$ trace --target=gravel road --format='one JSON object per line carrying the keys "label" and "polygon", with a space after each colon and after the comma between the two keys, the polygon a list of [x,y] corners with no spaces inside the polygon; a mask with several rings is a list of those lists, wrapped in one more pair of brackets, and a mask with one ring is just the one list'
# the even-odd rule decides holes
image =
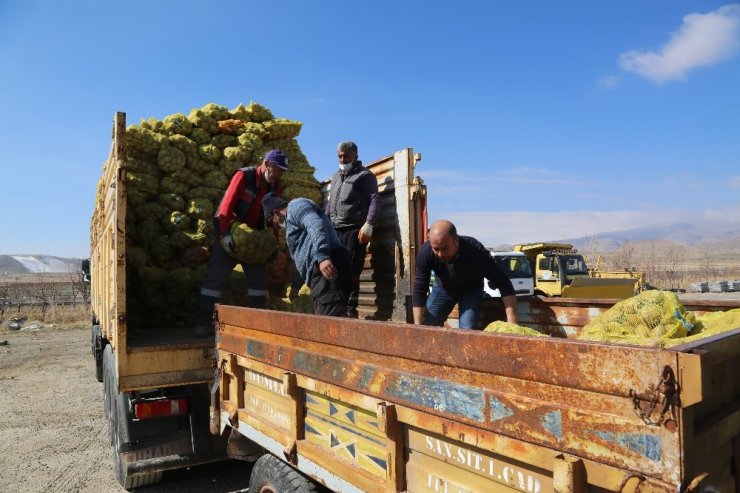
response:
{"label": "gravel road", "polygon": [[[107,424],[103,417],[102,384],[95,381],[93,360],[90,351],[89,329],[60,330],[48,328],[32,331],[7,331],[4,326],[0,333],[0,382],[0,492],[46,492],[119,493],[124,491],[114,478],[112,452],[108,439]],[[236,461],[229,461],[165,473],[162,483],[137,490],[143,492],[247,492],[250,465]]]}

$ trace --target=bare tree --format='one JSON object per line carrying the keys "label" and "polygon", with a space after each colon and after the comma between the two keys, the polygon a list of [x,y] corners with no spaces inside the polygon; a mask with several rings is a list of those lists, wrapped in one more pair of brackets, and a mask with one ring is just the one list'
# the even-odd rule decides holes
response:
{"label": "bare tree", "polygon": [[0,287],[0,319],[4,317],[5,312],[11,307],[12,300],[11,295],[11,290],[9,284],[2,284]]}
{"label": "bare tree", "polygon": [[634,247],[630,245],[623,245],[618,249],[614,252],[612,260],[613,268],[615,270],[623,270],[621,269],[629,270],[634,267]]}
{"label": "bare tree", "polygon": [[73,267],[68,270],[66,277],[66,282],[69,288],[71,295],[71,300],[74,307],[78,301],[78,300],[86,304],[89,300],[90,287],[89,283],[85,281],[84,274],[80,265],[77,269]]}
{"label": "bare tree", "polygon": [[679,267],[681,266],[684,255],[683,248],[678,245],[674,245],[669,248],[666,253],[666,263],[665,270],[668,282],[671,289],[676,289],[680,287],[680,272]]}

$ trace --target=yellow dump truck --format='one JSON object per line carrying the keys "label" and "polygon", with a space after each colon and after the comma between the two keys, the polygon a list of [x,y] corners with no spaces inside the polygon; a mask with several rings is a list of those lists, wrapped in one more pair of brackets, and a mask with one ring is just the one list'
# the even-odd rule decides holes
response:
{"label": "yellow dump truck", "polygon": [[641,290],[644,284],[644,274],[636,271],[605,271],[589,268],[583,256],[569,243],[542,242],[516,245],[514,250],[525,254],[530,262],[533,273],[536,294],[546,296],[559,296],[571,298],[615,298],[624,299],[632,296]]}

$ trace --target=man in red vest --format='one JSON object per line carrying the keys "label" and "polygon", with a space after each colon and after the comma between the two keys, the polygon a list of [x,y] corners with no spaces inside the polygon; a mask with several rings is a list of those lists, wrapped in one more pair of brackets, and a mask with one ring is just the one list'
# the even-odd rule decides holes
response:
{"label": "man in red vest", "polygon": [[[271,192],[278,197],[281,191],[280,179],[283,173],[289,170],[287,156],[278,149],[268,151],[260,167],[245,167],[235,172],[215,214],[214,221],[214,240],[211,253],[196,305],[196,337],[207,337],[214,334],[212,319],[215,304],[221,299],[223,289],[231,272],[239,261],[233,257],[234,245],[230,232],[232,223],[236,221],[245,223],[252,229],[263,229],[265,225],[262,204],[263,195]],[[258,308],[265,308],[266,280],[266,264],[242,264],[247,286],[247,306]]]}

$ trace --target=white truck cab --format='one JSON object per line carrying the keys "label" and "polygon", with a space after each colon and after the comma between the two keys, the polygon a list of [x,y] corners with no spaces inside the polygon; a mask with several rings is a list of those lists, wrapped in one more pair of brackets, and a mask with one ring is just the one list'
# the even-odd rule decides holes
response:
{"label": "white truck cab", "polygon": [[[529,296],[534,295],[534,281],[532,271],[529,263],[525,254],[521,252],[510,251],[508,252],[499,252],[489,249],[497,264],[506,275],[510,278],[517,296]],[[485,293],[489,296],[494,297],[500,297],[500,291],[490,287],[486,280],[484,286]]]}

